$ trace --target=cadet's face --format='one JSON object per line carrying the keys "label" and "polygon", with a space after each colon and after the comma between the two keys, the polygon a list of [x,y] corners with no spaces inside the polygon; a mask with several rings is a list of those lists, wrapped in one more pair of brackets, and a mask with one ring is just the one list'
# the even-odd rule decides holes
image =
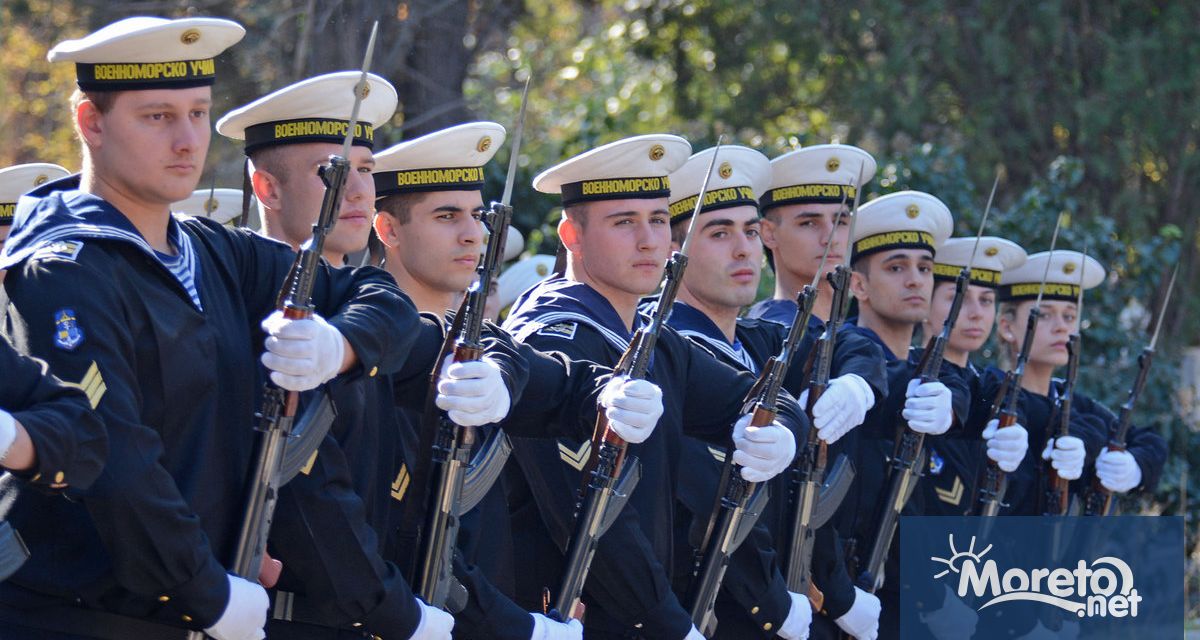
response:
{"label": "cadet's face", "polygon": [[110,188],[130,199],[155,207],[180,201],[189,197],[199,182],[211,136],[210,114],[211,102],[211,87],[197,87],[188,89],[162,89],[119,92],[108,112],[101,114],[97,111],[83,122],[84,135],[91,150],[95,175]]}
{"label": "cadet's face", "polygon": [[[980,349],[989,337],[995,322],[996,311],[994,290],[983,286],[969,285],[964,297],[960,312],[950,336],[949,347],[956,351],[970,354]],[[953,282],[939,282],[935,286],[926,327],[926,336],[940,331],[948,315],[954,298],[955,287]]]}
{"label": "cadet's face", "polygon": [[[709,305],[739,309],[754,302],[760,277],[762,258],[762,244],[759,233],[761,225],[756,208],[751,206],[741,206],[701,214],[689,254],[688,266],[682,283],[696,299]],[[689,221],[678,223],[686,226]]]}
{"label": "cadet's face", "polygon": [[[1071,333],[1076,330],[1078,321],[1076,304],[1072,302],[1053,300],[1043,300],[1040,307],[1041,313],[1030,351],[1029,362],[1056,367],[1066,365],[1069,359],[1067,344]],[[1023,301],[1018,305],[1015,321],[1012,327],[1014,354],[1023,343],[1029,312],[1036,301]]]}
{"label": "cadet's face", "polygon": [[[841,203],[785,205],[773,211],[763,225],[763,243],[772,251],[777,271],[785,271],[805,280],[811,280],[819,267],[838,211],[845,211],[845,207]],[[838,220],[838,229],[833,235],[829,256],[823,270],[826,274],[843,261],[848,239],[848,216],[846,211]]]}
{"label": "cadet's face", "polygon": [[[333,143],[306,143],[288,146],[282,161],[287,165],[286,178],[280,186],[279,198],[280,208],[272,227],[278,226],[280,230],[271,229],[271,236],[298,246],[310,238],[312,226],[318,219],[326,187],[318,174],[319,167],[328,163],[328,156],[341,153],[341,145]],[[351,164],[337,221],[325,241],[324,251],[329,254],[343,255],[359,251],[367,246],[374,210],[375,188],[371,173],[375,165],[371,150],[361,146],[353,146],[349,158]]]}
{"label": "cadet's face", "polygon": [[656,199],[635,199],[589,202],[586,222],[578,236],[578,248],[583,268],[594,283],[631,295],[643,296],[654,292],[660,283],[670,246],[669,215],[666,198]]}
{"label": "cadet's face", "polygon": [[902,249],[881,252],[868,256],[869,276],[863,279],[861,274],[855,275],[862,280],[872,310],[882,317],[895,322],[921,323],[928,317],[930,310],[930,300],[933,287],[933,257],[929,251],[916,249]]}
{"label": "cadet's face", "polygon": [[475,270],[483,249],[484,230],[480,218],[483,208],[481,191],[445,191],[428,193],[410,207],[409,223],[395,226],[395,252],[391,251],[412,278],[438,292],[463,292],[475,279]]}

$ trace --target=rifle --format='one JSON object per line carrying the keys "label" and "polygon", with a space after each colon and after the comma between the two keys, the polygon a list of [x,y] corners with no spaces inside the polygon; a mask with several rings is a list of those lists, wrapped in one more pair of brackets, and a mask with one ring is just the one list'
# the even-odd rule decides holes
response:
{"label": "rifle", "polygon": [[[329,422],[323,419],[304,429],[304,436],[288,442],[296,436],[293,429],[299,403],[299,393],[281,388],[268,379],[257,429],[264,434],[251,480],[233,566],[233,574],[253,580],[259,573],[275,508],[279,488],[294,476],[301,466],[295,461],[310,457],[328,430]],[[350,167],[348,160],[361,105],[368,86],[367,81],[378,25],[377,21],[372,29],[363,63],[360,81],[355,86],[353,108],[340,155],[330,155],[328,164],[320,167],[318,173],[325,187],[320,213],[312,228],[312,237],[301,246],[277,299],[279,308],[288,319],[310,319],[315,312],[312,295],[324,242],[337,220]],[[325,393],[309,407],[305,417],[320,416],[331,419],[332,413]],[[191,631],[188,640],[198,640],[204,636],[203,632]],[[285,477],[283,471],[293,472]]]}
{"label": "rifle", "polygon": [[[828,443],[818,437],[816,427],[811,427],[798,464],[793,469],[789,477],[788,511],[791,524],[786,551],[785,575],[789,591],[806,595],[815,612],[823,609],[824,595],[812,580],[812,556],[816,530],[829,521],[848,491],[855,473],[852,465],[846,455],[840,455],[827,475]],[[829,319],[815,345],[808,364],[809,375],[808,394],[805,410],[811,422],[815,405],[829,385],[833,355],[839,330],[846,317],[850,298],[849,287],[851,271],[849,265],[850,250],[847,246],[845,259],[826,277],[831,286],[832,296]],[[847,238],[853,237],[861,195],[861,169],[855,188],[856,197]],[[841,215],[840,210],[834,225],[835,231]]]}
{"label": "rifle", "polygon": [[[717,498],[696,556],[693,568],[693,578],[688,601],[693,624],[706,636],[711,636],[716,632],[715,602],[730,558],[752,529],[770,496],[767,485],[747,481],[741,476],[738,466],[733,463],[732,454],[727,454],[716,494]],[[743,414],[753,413],[749,426],[769,426],[777,416],[779,394],[783,380],[791,366],[796,351],[804,340],[817,296],[817,283],[825,264],[837,225],[837,218],[823,257],[812,283],[804,287],[797,297],[797,313],[779,353],[768,360],[743,401]]]}
{"label": "rifle", "polygon": [[[1052,258],[1063,217],[1061,214],[1057,219],[1051,242],[1049,256],[1039,292],[1034,304],[1030,309],[1021,349],[1013,369],[1007,372],[999,393],[992,405],[999,408],[995,416],[998,422],[998,428],[1006,428],[1016,424],[1018,417],[1017,406],[1021,391],[1021,384],[1040,317],[1040,305]],[[1007,489],[1007,476],[994,461],[988,459],[983,471],[979,491],[980,515],[991,517],[997,515],[1003,503],[1004,495]]]}
{"label": "rifle", "polygon": [[481,218],[491,232],[486,249],[476,268],[476,280],[467,291],[430,376],[430,389],[427,395],[421,430],[423,434],[433,434],[430,461],[433,469],[426,471],[435,479],[427,507],[428,517],[423,531],[421,568],[417,585],[419,594],[428,604],[456,613],[466,607],[466,589],[453,577],[452,563],[461,517],[477,505],[497,479],[511,451],[511,444],[499,428],[494,429],[473,460],[472,451],[478,436],[476,428],[457,425],[434,405],[443,359],[452,350],[454,363],[479,360],[483,354],[482,333],[487,298],[502,261],[506,235],[513,213],[510,203],[515,179],[525,116],[529,83],[527,79],[524,91],[503,194],[500,202],[492,202]]}
{"label": "rifle", "polygon": [[[874,539],[866,568],[857,581],[861,587],[874,594],[883,583],[883,569],[897,528],[899,516],[912,494],[925,463],[924,434],[909,429],[907,423],[901,417],[894,454],[891,460],[892,471],[878,530]],[[976,251],[986,225],[991,199],[978,231],[971,258],[955,279],[955,292],[949,312],[940,332],[930,338],[918,363],[913,378],[923,384],[938,381],[946,347],[960,311],[968,285]]]}
{"label": "rifle", "polygon": [[[1087,251],[1085,247],[1083,263],[1080,275],[1080,285],[1077,297],[1077,316],[1079,320],[1076,329],[1069,336],[1067,346],[1069,359],[1063,388],[1055,400],[1054,415],[1058,424],[1057,434],[1049,428],[1056,423],[1053,418],[1047,425],[1047,438],[1068,436],[1072,401],[1077,377],[1081,353],[1081,334],[1083,306],[1083,284],[1087,261]],[[1069,480],[1060,477],[1050,460],[1043,463],[1042,488],[1040,495],[1043,515],[1067,515],[1070,510]]]}
{"label": "rifle", "polygon": [[4,581],[19,569],[30,556],[29,552],[20,535],[8,522],[0,520],[0,582]]}
{"label": "rifle", "polygon": [[[1133,410],[1137,400],[1143,390],[1147,380],[1150,367],[1153,361],[1165,311],[1170,300],[1178,271],[1177,264],[1160,308],[1155,329],[1150,342],[1142,351],[1138,358],[1138,373],[1127,395],[1126,401],[1121,405],[1118,423],[1109,435],[1107,447],[1109,451],[1125,451],[1128,433],[1130,429]],[[1097,477],[1094,478],[1084,504],[1084,514],[1103,516],[1112,514],[1113,492],[1104,487]]]}
{"label": "rifle", "polygon": [[[626,464],[627,443],[611,430],[603,407],[598,407],[589,462],[584,471],[584,485],[576,505],[575,526],[567,545],[567,563],[557,597],[545,614],[558,621],[582,617],[581,594],[599,539],[614,522],[640,478],[640,467],[635,457]],[[670,315],[687,263],[687,258],[710,179],[723,139],[720,135],[701,187],[685,239],[680,249],[672,253],[666,263],[658,302],[648,322],[638,329],[614,369],[613,375],[644,379],[659,336]],[[544,594],[545,605],[549,606],[550,598],[547,590]]]}

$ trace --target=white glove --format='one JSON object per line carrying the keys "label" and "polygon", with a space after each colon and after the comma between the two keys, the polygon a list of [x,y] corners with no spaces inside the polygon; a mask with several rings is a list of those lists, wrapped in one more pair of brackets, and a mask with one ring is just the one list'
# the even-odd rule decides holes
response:
{"label": "white glove", "polygon": [[917,432],[932,435],[938,435],[946,432],[951,425],[953,416],[951,403],[952,397],[951,391],[939,381],[923,383],[915,379],[909,381],[906,392],[906,401],[901,415],[907,421],[910,428]]}
{"label": "white glove", "polygon": [[798,594],[790,592],[791,604],[788,615],[778,631],[778,635],[785,640],[808,640],[812,618],[812,606],[807,598]]}
{"label": "white glove", "polygon": [[942,607],[932,612],[920,614],[920,618],[927,626],[932,636],[938,640],[956,640],[960,638],[968,638],[974,635],[978,621],[978,614],[964,603],[948,586],[943,585],[945,590],[945,597]]}
{"label": "white glove", "polygon": [[706,640],[704,635],[694,626],[693,626],[683,640]]}
{"label": "white glove", "polygon": [[643,442],[650,436],[663,412],[662,395],[661,389],[651,382],[622,375],[611,378],[606,384],[599,397],[599,404],[604,407],[610,426],[616,434],[626,441],[634,444]]}
{"label": "white glove", "polygon": [[452,615],[438,608],[430,606],[417,599],[421,610],[421,620],[409,640],[450,640],[455,621]]}
{"label": "white glove", "polygon": [[229,599],[224,611],[215,623],[204,630],[207,635],[217,640],[260,640],[265,638],[265,627],[269,605],[269,600],[266,591],[262,586],[233,575],[227,575],[230,591]]}
{"label": "white glove", "polygon": [[270,371],[271,380],[280,387],[293,391],[304,391],[312,389],[336,376],[341,368],[344,357],[345,341],[340,331],[315,314],[311,319],[296,320],[284,318],[282,311],[277,310],[267,317],[260,325],[268,335],[265,342],[266,349],[260,360]]}
{"label": "white glove", "polygon": [[[813,423],[821,440],[831,445],[848,431],[862,423],[875,401],[874,393],[864,379],[856,374],[846,374],[832,380],[813,408]],[[802,408],[807,406],[808,389],[804,389],[797,402]]]}
{"label": "white glove", "polygon": [[874,595],[855,586],[855,599],[850,609],[840,617],[835,620],[836,624],[846,633],[852,636],[857,640],[875,640],[878,634],[879,620],[881,608],[880,600]]}
{"label": "white glove", "polygon": [[0,408],[0,463],[4,459],[16,438],[16,423],[15,419],[11,414]]}
{"label": "white glove", "polygon": [[1069,480],[1075,480],[1081,476],[1086,453],[1082,440],[1073,436],[1065,436],[1057,439],[1052,438],[1047,441],[1046,446],[1042,453],[1042,460],[1052,460],[1052,466],[1057,472],[1060,477]]}
{"label": "white glove", "polygon": [[768,480],[787,468],[793,460],[796,452],[796,443],[793,435],[777,421],[763,427],[748,427],[752,416],[748,414],[743,416],[734,424],[733,439],[736,450],[732,461],[740,465],[742,477],[749,482],[760,482]]}
{"label": "white glove", "polygon": [[1095,462],[1096,474],[1102,485],[1109,490],[1115,492],[1126,492],[1140,485],[1142,478],[1142,472],[1134,457],[1126,451],[1110,451],[1105,446]]}
{"label": "white glove", "polygon": [[539,613],[531,613],[534,625],[530,640],[583,640],[583,626],[578,620],[571,619],[564,623],[557,622]]}
{"label": "white glove", "polygon": [[509,412],[511,401],[508,389],[504,382],[499,366],[486,357],[480,360],[453,363],[453,356],[448,355],[443,363],[442,373],[437,386],[438,394],[435,400],[436,405],[447,412],[448,416],[455,424],[471,427],[497,422],[505,418]]}
{"label": "white glove", "polygon": [[1004,428],[998,428],[998,419],[991,419],[981,435],[987,442],[987,456],[996,463],[1003,472],[1010,473],[1016,470],[1026,454],[1028,447],[1028,432],[1023,426],[1017,423]]}

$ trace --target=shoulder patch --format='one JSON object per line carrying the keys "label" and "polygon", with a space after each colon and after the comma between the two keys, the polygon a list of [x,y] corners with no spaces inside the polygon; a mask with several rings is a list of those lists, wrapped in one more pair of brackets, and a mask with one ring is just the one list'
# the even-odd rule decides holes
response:
{"label": "shoulder patch", "polygon": [[64,240],[50,243],[37,249],[32,255],[30,259],[34,261],[44,259],[56,259],[74,262],[77,258],[84,244],[81,240]]}
{"label": "shoulder patch", "polygon": [[573,339],[576,333],[579,324],[575,322],[561,322],[555,324],[543,327],[536,332],[537,335],[561,337],[568,339]]}
{"label": "shoulder patch", "polygon": [[929,451],[928,469],[930,474],[935,476],[940,475],[944,467],[944,459],[938,452],[936,449],[931,447]]}
{"label": "shoulder patch", "polygon": [[591,453],[592,445],[591,440],[585,440],[578,449],[573,449],[559,440],[558,447],[560,458],[570,466],[578,471],[582,471]]}
{"label": "shoulder patch", "polygon": [[73,309],[65,308],[54,312],[55,333],[53,339],[54,344],[61,349],[72,351],[84,341],[84,332],[78,325],[76,315]]}

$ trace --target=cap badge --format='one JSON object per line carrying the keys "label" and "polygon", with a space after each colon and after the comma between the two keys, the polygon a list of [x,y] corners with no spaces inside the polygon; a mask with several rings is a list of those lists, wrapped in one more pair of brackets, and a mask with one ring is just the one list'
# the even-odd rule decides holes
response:
{"label": "cap badge", "polygon": [[825,167],[826,166],[827,171],[831,172],[836,172],[840,167],[840,160],[836,157],[832,157],[827,160]]}
{"label": "cap badge", "polygon": [[492,142],[492,138],[489,136],[483,136],[478,142],[476,148],[478,152],[482,153],[487,151],[490,149]]}
{"label": "cap badge", "polygon": [[545,264],[538,264],[535,268],[536,273],[540,276],[544,276],[548,275],[549,269]]}
{"label": "cap badge", "polygon": [[993,257],[999,253],[999,249],[996,247],[989,247],[985,249],[985,255],[989,257]]}
{"label": "cap badge", "polygon": [[1064,264],[1062,269],[1064,274],[1072,274],[1076,269],[1076,264],[1073,262],[1068,262]]}
{"label": "cap badge", "polygon": [[195,43],[201,38],[201,34],[199,30],[193,28],[187,30],[181,34],[180,39],[181,42],[186,45],[190,45]]}
{"label": "cap badge", "polygon": [[650,148],[649,153],[649,158],[653,161],[659,161],[664,157],[665,153],[665,149],[663,145],[659,144],[655,144]]}
{"label": "cap badge", "polygon": [[729,162],[723,162],[720,166],[718,172],[719,176],[723,179],[729,179],[733,172],[733,168]]}
{"label": "cap badge", "polygon": [[39,174],[33,181],[34,186],[38,186],[44,184],[49,180],[49,176],[44,174]]}
{"label": "cap badge", "polygon": [[211,214],[216,211],[219,207],[219,203],[216,198],[210,198],[205,201],[204,205],[204,209],[207,213]]}
{"label": "cap badge", "polygon": [[918,218],[920,211],[919,206],[915,204],[911,204],[906,207],[906,214],[908,218],[913,219]]}

